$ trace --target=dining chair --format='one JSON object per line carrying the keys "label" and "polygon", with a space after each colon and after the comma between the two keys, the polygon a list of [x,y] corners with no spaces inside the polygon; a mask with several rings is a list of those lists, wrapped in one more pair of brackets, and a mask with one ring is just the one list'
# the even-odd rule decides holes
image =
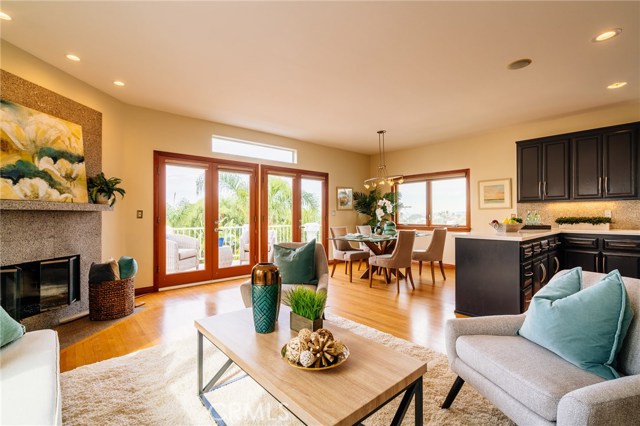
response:
{"label": "dining chair", "polygon": [[[373,232],[372,227],[369,225],[361,225],[357,226],[357,233],[367,236],[369,236],[373,234]],[[367,252],[371,255],[374,255],[371,250],[365,243],[361,242],[359,244],[359,248]],[[360,270],[360,263],[358,266],[358,270]]]}
{"label": "dining chair", "polygon": [[412,260],[417,260],[419,263],[419,275],[421,275],[423,261],[429,261],[431,267],[432,285],[435,285],[434,261],[438,261],[444,281],[446,278],[443,266],[443,254],[446,240],[447,228],[437,228],[434,229],[432,238],[430,243],[426,250],[413,251],[412,256]]}
{"label": "dining chair", "polygon": [[[375,266],[379,268],[386,268],[390,271],[395,270],[397,290],[399,294],[400,268],[405,268],[405,281],[410,282],[413,289],[415,288],[411,271],[411,260],[414,241],[415,241],[415,231],[411,230],[400,230],[398,234],[396,245],[392,253],[369,257],[370,270]],[[369,273],[369,286],[372,287],[372,282],[373,274]]]}
{"label": "dining chair", "polygon": [[333,253],[334,262],[331,274],[331,277],[333,277],[337,264],[336,260],[341,260],[345,262],[345,275],[348,271],[349,277],[349,281],[352,282],[353,272],[353,261],[359,260],[362,264],[362,260],[369,259],[370,253],[366,251],[352,247],[348,241],[336,239],[334,238],[345,236],[347,233],[347,227],[330,227],[330,231],[334,248]]}

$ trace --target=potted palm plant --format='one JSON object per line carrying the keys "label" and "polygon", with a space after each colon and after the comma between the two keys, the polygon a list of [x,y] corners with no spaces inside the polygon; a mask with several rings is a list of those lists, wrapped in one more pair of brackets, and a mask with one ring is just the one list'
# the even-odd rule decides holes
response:
{"label": "potted palm plant", "polygon": [[116,198],[115,194],[117,193],[124,197],[126,190],[117,186],[123,181],[118,177],[106,178],[103,172],[101,172],[93,177],[88,178],[87,183],[90,198],[92,202],[100,204],[108,204],[112,206],[116,203]]}

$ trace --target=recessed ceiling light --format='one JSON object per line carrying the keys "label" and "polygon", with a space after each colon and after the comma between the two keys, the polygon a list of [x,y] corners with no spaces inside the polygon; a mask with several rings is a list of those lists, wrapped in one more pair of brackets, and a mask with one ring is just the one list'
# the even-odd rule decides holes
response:
{"label": "recessed ceiling light", "polygon": [[122,81],[117,80],[113,82],[113,84],[119,87],[121,87],[125,86],[125,83]]}
{"label": "recessed ceiling light", "polygon": [[628,84],[626,83],[628,82],[616,82],[607,86],[608,89],[615,89],[623,87]]}
{"label": "recessed ceiling light", "polygon": [[594,42],[600,42],[608,40],[618,35],[622,32],[622,28],[616,28],[614,29],[608,30],[596,36],[596,37],[591,40]]}
{"label": "recessed ceiling light", "polygon": [[532,59],[525,58],[523,59],[517,60],[513,62],[508,65],[508,69],[512,70],[516,70],[524,68],[528,66],[532,63]]}
{"label": "recessed ceiling light", "polygon": [[67,54],[66,57],[68,59],[75,62],[79,62],[81,58],[76,55],[72,54]]}
{"label": "recessed ceiling light", "polygon": [[2,20],[11,21],[12,19],[12,17],[7,14],[3,12],[0,12],[0,19]]}

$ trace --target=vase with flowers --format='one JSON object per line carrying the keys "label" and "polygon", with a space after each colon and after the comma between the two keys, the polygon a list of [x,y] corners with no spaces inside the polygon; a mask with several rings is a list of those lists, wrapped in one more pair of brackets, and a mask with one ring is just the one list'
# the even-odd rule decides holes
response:
{"label": "vase with flowers", "polygon": [[370,218],[365,224],[371,225],[374,231],[379,230],[378,234],[382,234],[385,223],[391,221],[395,211],[398,206],[399,194],[396,192],[389,192],[382,194],[377,188],[366,193],[360,192],[354,192],[354,207],[357,212]]}
{"label": "vase with flowers", "polygon": [[377,207],[375,211],[377,222],[376,233],[383,233],[386,235],[395,235],[395,224],[392,219],[394,212],[394,204],[388,199],[382,198],[377,203]]}

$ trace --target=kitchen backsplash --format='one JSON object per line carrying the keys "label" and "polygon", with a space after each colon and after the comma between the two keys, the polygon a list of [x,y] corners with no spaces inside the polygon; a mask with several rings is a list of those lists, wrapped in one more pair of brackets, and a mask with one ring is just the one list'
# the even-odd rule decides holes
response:
{"label": "kitchen backsplash", "polygon": [[525,218],[528,210],[532,212],[537,210],[542,224],[548,224],[554,227],[559,226],[555,223],[555,219],[562,216],[604,216],[605,210],[611,210],[612,214],[612,220],[611,229],[632,229],[636,230],[640,229],[640,200],[627,200],[623,201],[595,201],[573,202],[518,203],[517,206],[517,213],[519,217]]}

